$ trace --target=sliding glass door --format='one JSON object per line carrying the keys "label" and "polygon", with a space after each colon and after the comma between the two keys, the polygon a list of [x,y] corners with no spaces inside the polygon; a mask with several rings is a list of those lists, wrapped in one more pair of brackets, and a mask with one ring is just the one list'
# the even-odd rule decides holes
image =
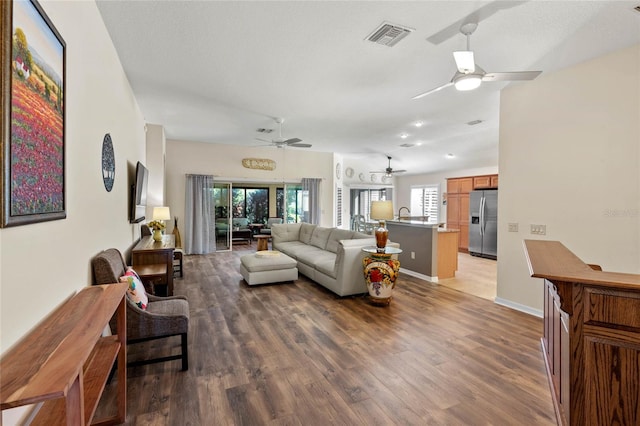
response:
{"label": "sliding glass door", "polygon": [[214,213],[216,248],[217,251],[224,250],[230,250],[231,246],[231,216],[232,212],[231,205],[231,184],[214,182],[213,196],[214,198]]}

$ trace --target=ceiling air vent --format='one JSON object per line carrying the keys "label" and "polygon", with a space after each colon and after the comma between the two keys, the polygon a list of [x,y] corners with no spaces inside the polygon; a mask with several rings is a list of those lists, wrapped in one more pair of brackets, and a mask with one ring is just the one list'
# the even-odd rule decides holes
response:
{"label": "ceiling air vent", "polygon": [[479,124],[483,122],[483,120],[478,120],[480,119],[476,120],[475,120],[467,122],[466,124],[471,126]]}
{"label": "ceiling air vent", "polygon": [[403,147],[407,148],[415,146],[415,144],[409,143],[405,143],[400,145],[402,147]]}
{"label": "ceiling air vent", "polygon": [[366,39],[371,42],[391,47],[398,43],[398,42],[411,33],[414,29],[393,24],[384,21],[380,26],[373,31]]}
{"label": "ceiling air vent", "polygon": [[269,133],[273,132],[273,129],[260,128],[259,127],[256,131],[260,133]]}

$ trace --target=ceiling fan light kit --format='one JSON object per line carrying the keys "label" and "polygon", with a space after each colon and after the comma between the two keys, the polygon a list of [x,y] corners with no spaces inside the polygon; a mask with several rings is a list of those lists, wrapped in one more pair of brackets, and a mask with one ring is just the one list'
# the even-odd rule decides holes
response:
{"label": "ceiling fan light kit", "polygon": [[542,71],[493,72],[489,73],[485,72],[482,68],[475,64],[474,54],[470,47],[470,37],[477,27],[477,23],[466,23],[460,27],[460,32],[466,36],[467,42],[467,46],[466,50],[453,52],[454,59],[456,64],[457,70],[450,82],[415,96],[411,99],[419,99],[423,97],[439,91],[452,85],[459,91],[468,91],[473,90],[479,87],[483,81],[523,81],[535,79]]}
{"label": "ceiling fan light kit", "polygon": [[454,79],[454,85],[457,90],[462,91],[466,91],[473,90],[477,88],[481,85],[482,79],[481,75],[475,74],[463,74],[458,77]]}

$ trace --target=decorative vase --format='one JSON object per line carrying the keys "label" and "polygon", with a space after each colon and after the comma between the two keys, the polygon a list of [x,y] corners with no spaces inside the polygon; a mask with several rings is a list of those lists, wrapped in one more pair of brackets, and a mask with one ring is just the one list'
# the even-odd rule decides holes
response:
{"label": "decorative vase", "polygon": [[162,231],[163,230],[158,229],[154,229],[153,232],[153,239],[156,241],[162,241],[162,236],[163,238]]}
{"label": "decorative vase", "polygon": [[392,259],[390,254],[378,253],[369,255],[363,259],[364,275],[370,298],[371,303],[378,305],[388,305],[392,297],[392,291],[395,286],[396,279],[400,268],[400,263],[397,259]]}

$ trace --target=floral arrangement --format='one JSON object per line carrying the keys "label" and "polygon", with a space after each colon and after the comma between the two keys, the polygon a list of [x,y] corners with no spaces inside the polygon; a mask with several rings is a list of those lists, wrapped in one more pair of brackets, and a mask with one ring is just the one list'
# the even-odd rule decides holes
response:
{"label": "floral arrangement", "polygon": [[165,225],[163,221],[160,221],[154,220],[150,222],[146,225],[151,229],[155,231],[165,229]]}

